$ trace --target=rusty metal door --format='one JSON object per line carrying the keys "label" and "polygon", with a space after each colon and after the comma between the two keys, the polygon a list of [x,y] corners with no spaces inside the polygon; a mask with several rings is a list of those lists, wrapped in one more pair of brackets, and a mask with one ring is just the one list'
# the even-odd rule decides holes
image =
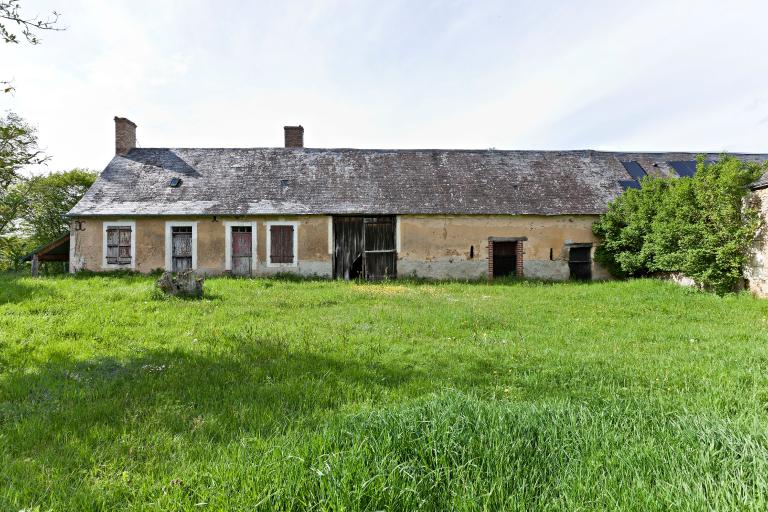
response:
{"label": "rusty metal door", "polygon": [[252,234],[251,227],[232,227],[232,274],[237,275],[251,275],[252,267]]}
{"label": "rusty metal door", "polygon": [[192,268],[192,226],[174,226],[172,229],[172,272],[179,272]]}

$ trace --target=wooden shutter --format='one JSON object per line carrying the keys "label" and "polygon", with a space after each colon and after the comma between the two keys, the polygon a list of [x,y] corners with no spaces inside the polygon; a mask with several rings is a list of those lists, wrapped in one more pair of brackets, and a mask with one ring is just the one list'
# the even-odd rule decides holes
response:
{"label": "wooden shutter", "polygon": [[291,225],[274,225],[270,227],[270,263],[286,263],[290,264],[294,262],[293,244],[294,240],[294,227]]}
{"label": "wooden shutter", "polygon": [[112,226],[107,229],[107,252],[106,259],[108,264],[125,265],[131,264],[131,230],[130,226]]}

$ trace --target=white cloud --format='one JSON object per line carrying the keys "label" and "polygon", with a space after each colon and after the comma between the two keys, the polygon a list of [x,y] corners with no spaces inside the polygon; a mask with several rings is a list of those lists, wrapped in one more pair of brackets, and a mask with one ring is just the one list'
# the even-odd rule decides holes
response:
{"label": "white cloud", "polygon": [[547,2],[522,1],[382,2],[324,1],[293,3],[255,2],[177,2],[68,0],[29,0],[24,6],[39,12],[61,10],[66,32],[45,34],[42,46],[0,45],[0,77],[13,78],[17,93],[0,97],[0,109],[12,109],[39,126],[40,141],[53,157],[47,169],[63,169],[80,166],[102,169],[113,155],[113,115],[125,115],[139,124],[139,141],[142,146],[280,146],[283,124],[303,123],[308,145],[327,147],[442,147],[666,149],[768,151],[768,99],[766,95],[768,34],[762,27],[768,4],[752,1]]}

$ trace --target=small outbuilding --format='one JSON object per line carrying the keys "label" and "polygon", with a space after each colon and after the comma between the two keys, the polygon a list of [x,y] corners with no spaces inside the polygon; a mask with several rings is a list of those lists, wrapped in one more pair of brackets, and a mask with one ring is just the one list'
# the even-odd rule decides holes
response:
{"label": "small outbuilding", "polygon": [[38,247],[23,257],[22,261],[32,261],[32,275],[37,277],[39,270],[39,264],[45,262],[63,262],[68,266],[70,253],[70,234],[68,233],[53,241]]}

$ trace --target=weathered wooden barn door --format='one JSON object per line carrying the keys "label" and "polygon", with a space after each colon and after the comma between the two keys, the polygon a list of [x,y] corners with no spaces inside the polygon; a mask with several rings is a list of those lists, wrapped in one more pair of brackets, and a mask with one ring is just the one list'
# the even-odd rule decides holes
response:
{"label": "weathered wooden barn door", "polygon": [[253,235],[251,226],[232,226],[232,274],[237,275],[251,275],[253,254],[252,253],[252,237]]}
{"label": "weathered wooden barn door", "polygon": [[333,278],[356,279],[361,276],[362,272],[364,246],[363,241],[363,217],[334,217],[333,222],[334,245],[333,262]]}
{"label": "weathered wooden barn door", "polygon": [[515,276],[517,272],[517,241],[495,241],[493,244],[493,277],[511,276]]}
{"label": "weathered wooden barn door", "polygon": [[172,226],[172,272],[179,272],[192,268],[192,226]]}
{"label": "weathered wooden barn door", "polygon": [[361,277],[372,280],[396,277],[396,225],[394,217],[378,217],[342,216],[333,219],[334,243],[333,272],[334,278],[353,279]]}
{"label": "weathered wooden barn door", "polygon": [[365,278],[369,280],[378,280],[396,277],[396,263],[397,257],[395,235],[395,219],[391,217],[364,218],[364,258],[363,265]]}

